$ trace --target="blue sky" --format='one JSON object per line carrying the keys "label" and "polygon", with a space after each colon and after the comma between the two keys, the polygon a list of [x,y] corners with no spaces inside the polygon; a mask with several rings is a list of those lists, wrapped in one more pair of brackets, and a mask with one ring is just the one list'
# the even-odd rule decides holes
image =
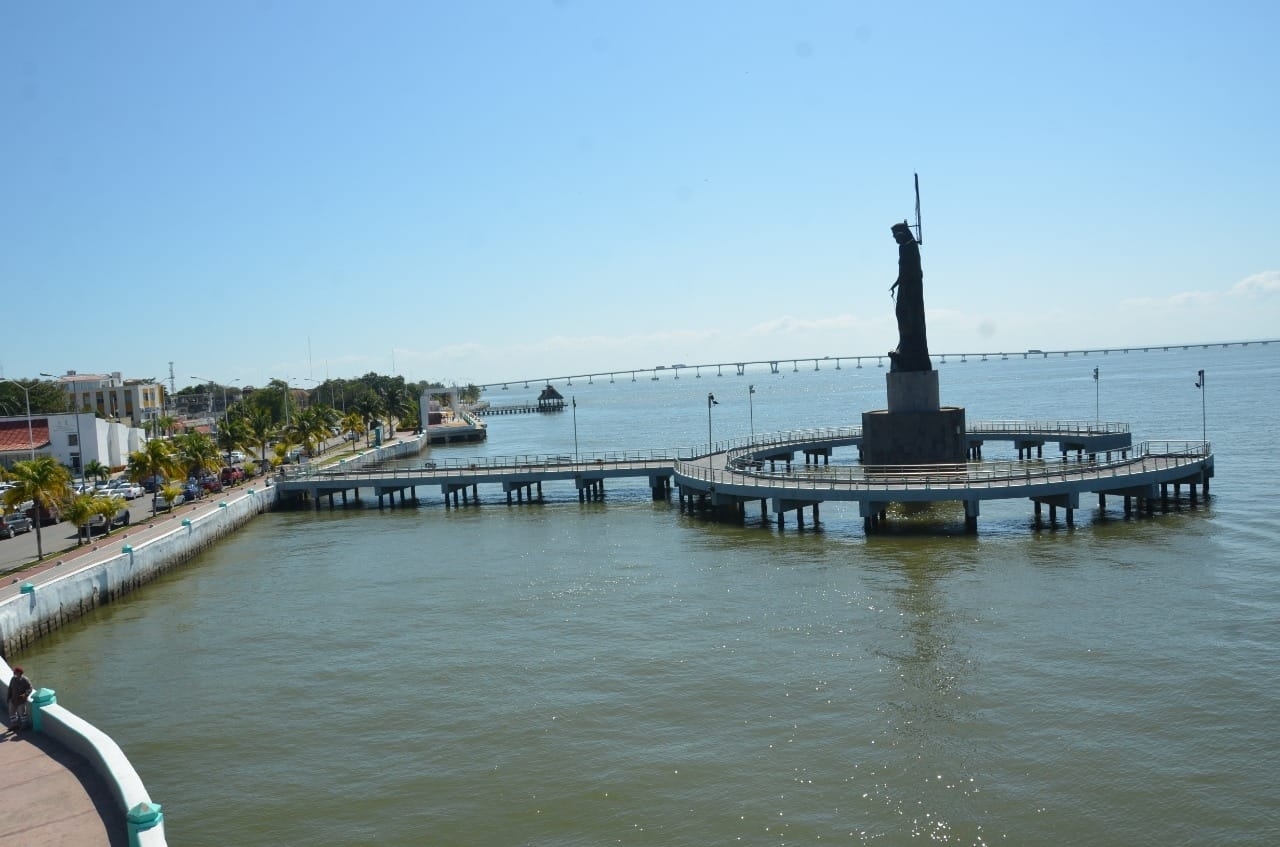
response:
{"label": "blue sky", "polygon": [[914,4],[706,2],[121,2],[6,4],[0,11],[0,274],[4,295],[3,376],[116,371],[192,383],[191,375],[243,384],[379,373],[476,383],[684,363],[877,354],[898,342],[888,287],[897,274],[890,224],[913,214],[912,174],[919,171],[923,196],[925,297],[933,353],[1280,338],[1280,94],[1274,42],[1280,7],[1270,3]]}

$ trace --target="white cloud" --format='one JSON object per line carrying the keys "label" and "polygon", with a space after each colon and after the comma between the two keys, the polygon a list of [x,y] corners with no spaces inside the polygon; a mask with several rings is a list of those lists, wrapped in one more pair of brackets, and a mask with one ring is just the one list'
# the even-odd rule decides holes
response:
{"label": "white cloud", "polygon": [[1229,295],[1251,297],[1266,296],[1280,292],[1280,271],[1266,271],[1247,277],[1234,285],[1229,291]]}
{"label": "white cloud", "polygon": [[1122,301],[1122,305],[1128,307],[1175,309],[1200,308],[1221,302],[1226,299],[1244,297],[1253,298],[1264,297],[1280,292],[1280,271],[1266,271],[1247,277],[1224,291],[1189,291],[1177,292],[1164,297],[1129,298]]}

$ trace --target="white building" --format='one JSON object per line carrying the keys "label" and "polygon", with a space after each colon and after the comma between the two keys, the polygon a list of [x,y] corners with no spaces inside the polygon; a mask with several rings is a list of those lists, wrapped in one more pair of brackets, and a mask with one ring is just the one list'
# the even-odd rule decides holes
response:
{"label": "white building", "polygon": [[65,375],[53,378],[72,398],[72,408],[77,411],[92,411],[107,420],[120,422],[130,426],[145,428],[150,421],[164,414],[164,390],[161,384],[153,380],[123,379],[120,372],[113,372],[109,375],[79,374],[75,371],[68,371]]}
{"label": "white building", "polygon": [[27,460],[33,456],[53,456],[59,463],[71,468],[74,477],[80,477],[82,467],[96,461],[112,469],[122,468],[127,464],[129,453],[141,450],[146,441],[144,429],[98,418],[92,413],[85,412],[80,414],[33,415],[29,421],[26,417],[0,417],[0,463],[10,467],[13,462]]}

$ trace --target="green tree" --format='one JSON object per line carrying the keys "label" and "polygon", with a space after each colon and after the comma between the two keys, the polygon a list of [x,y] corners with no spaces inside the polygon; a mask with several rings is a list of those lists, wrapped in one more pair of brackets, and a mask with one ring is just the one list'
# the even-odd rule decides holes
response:
{"label": "green tree", "polygon": [[[153,479],[162,484],[179,473],[180,463],[170,443],[159,439],[153,439],[145,443],[144,449],[130,454],[127,472],[128,477],[131,481],[142,483],[149,479]],[[159,491],[160,485],[154,485],[152,507],[154,513],[156,504],[155,492]]]}
{"label": "green tree", "polygon": [[92,511],[103,518],[103,536],[109,536],[112,529],[112,523],[115,517],[126,505],[124,498],[112,495],[99,495],[92,498]]}
{"label": "green tree", "polygon": [[37,557],[43,558],[41,519],[43,511],[54,511],[67,501],[70,493],[70,474],[67,468],[60,464],[52,456],[39,456],[34,459],[14,463],[10,475],[14,486],[3,493],[5,507],[13,508],[29,500],[35,504],[36,509]]}
{"label": "green tree", "polygon": [[289,431],[292,441],[303,446],[310,456],[318,456],[322,451],[323,444],[331,435],[331,431],[334,424],[334,413],[326,406],[311,406],[298,412]]}
{"label": "green tree", "polygon": [[96,459],[87,463],[84,468],[85,475],[92,478],[96,481],[105,481],[110,475],[110,469]]}
{"label": "green tree", "polygon": [[221,457],[217,446],[209,435],[196,431],[189,431],[173,437],[173,441],[184,475],[199,477],[206,472],[216,471],[222,466]]}
{"label": "green tree", "polygon": [[96,499],[92,494],[82,493],[74,496],[66,503],[63,512],[64,519],[74,525],[77,529],[77,546],[81,545],[89,535],[89,524],[90,520],[96,512]]}
{"label": "green tree", "polygon": [[229,417],[219,428],[216,440],[217,446],[222,451],[225,462],[230,463],[230,452],[234,450],[251,450],[254,445],[253,437],[248,425],[247,419],[241,416]]}
{"label": "green tree", "polygon": [[[173,482],[169,482],[162,487],[157,489],[158,493],[165,499],[166,505],[166,510],[171,511],[174,507],[175,502],[183,495],[184,491],[183,486]],[[158,501],[153,496],[153,514],[158,511]]]}
{"label": "green tree", "polygon": [[360,416],[366,436],[366,447],[369,446],[368,435],[372,423],[382,412],[382,405],[377,396],[372,394],[366,394],[357,399],[352,405],[352,411]]}
{"label": "green tree", "polygon": [[254,405],[249,407],[242,419],[247,429],[247,446],[256,448],[262,462],[266,462],[266,453],[269,443],[279,429],[269,407]]}
{"label": "green tree", "polygon": [[342,417],[339,425],[342,431],[346,433],[350,433],[354,436],[353,441],[365,433],[365,424],[362,415],[357,412],[353,411]]}

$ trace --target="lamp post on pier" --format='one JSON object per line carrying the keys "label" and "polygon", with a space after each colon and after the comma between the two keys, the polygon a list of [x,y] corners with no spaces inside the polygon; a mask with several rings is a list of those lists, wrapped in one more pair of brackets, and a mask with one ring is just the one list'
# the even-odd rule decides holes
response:
{"label": "lamp post on pier", "polygon": [[1095,383],[1095,423],[1100,423],[1100,393],[1099,368],[1095,367],[1093,370],[1093,379]]}
{"label": "lamp post on pier", "polygon": [[1197,373],[1197,380],[1195,384],[1200,391],[1202,402],[1202,439],[1207,446],[1207,430],[1205,378],[1205,373],[1204,369],[1199,369]]}
{"label": "lamp post on pier", "polygon": [[755,388],[753,384],[749,386],[749,415],[750,435],[753,442],[754,439],[753,401],[753,397],[755,393]]}
{"label": "lamp post on pier", "polygon": [[708,433],[708,455],[712,454],[712,424],[711,409],[713,405],[718,405],[718,401],[715,400],[713,393],[708,393],[707,398],[707,411]]}
{"label": "lamp post on pier", "polygon": [[573,419],[573,423],[575,450],[574,458],[576,463],[579,459],[579,450],[578,433],[576,419],[576,396],[571,395],[571,403]]}
{"label": "lamp post on pier", "polygon": [[23,391],[25,398],[26,417],[28,430],[29,452],[29,456],[32,461],[35,457],[32,421],[29,392],[30,388],[14,380],[5,378],[0,381],[9,383],[14,385]]}

